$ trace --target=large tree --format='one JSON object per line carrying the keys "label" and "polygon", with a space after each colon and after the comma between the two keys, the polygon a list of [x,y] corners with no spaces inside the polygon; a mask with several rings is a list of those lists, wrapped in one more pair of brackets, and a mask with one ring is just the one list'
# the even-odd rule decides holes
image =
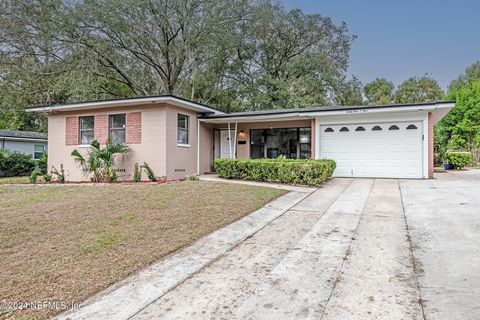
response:
{"label": "large tree", "polygon": [[456,100],[455,106],[435,127],[435,149],[441,157],[447,150],[466,150],[472,153],[474,162],[478,163],[480,160],[479,148],[480,150],[480,63],[476,62],[466,69],[464,74],[460,75],[456,80],[453,80],[449,88],[448,100]]}
{"label": "large tree", "polygon": [[[103,78],[99,78],[96,73],[102,68],[97,62],[96,57],[86,50],[80,50],[72,51],[61,37],[61,33],[72,9],[60,0],[37,0],[27,1],[11,0],[2,2],[0,9],[0,40],[2,44],[0,48],[0,128],[42,131],[46,130],[46,119],[41,114],[24,112],[24,108],[39,105],[47,105],[85,99],[95,99],[116,96],[120,91],[113,88],[114,84]],[[113,91],[113,95],[108,92]]]}
{"label": "large tree", "polygon": [[249,103],[245,106],[249,109],[268,108],[282,108],[303,107],[330,103],[341,95],[341,90],[345,82],[345,73],[348,63],[348,53],[353,37],[349,35],[345,24],[335,25],[329,18],[318,15],[307,15],[298,10],[286,12],[279,4],[264,2],[254,7],[251,17],[241,22],[236,34],[236,56],[227,75],[239,96],[245,98]]}
{"label": "large tree", "polygon": [[460,75],[457,79],[451,81],[451,82],[448,89],[449,93],[450,93],[472,82],[480,79],[480,61],[478,61],[466,68],[465,73],[464,73]]}
{"label": "large tree", "polygon": [[471,152],[475,162],[480,161],[480,156],[479,152],[480,146],[480,79],[479,79],[458,88],[452,91],[449,98],[456,100],[455,106],[436,127],[436,148],[438,152],[442,154],[449,149],[454,150],[465,150]]}
{"label": "large tree", "polygon": [[362,92],[362,84],[357,77],[354,76],[349,80],[342,81],[343,85],[341,86],[336,98],[336,102],[341,105],[348,106],[358,105],[362,105],[365,103]]}
{"label": "large tree", "polygon": [[392,103],[394,99],[394,86],[393,82],[389,81],[384,78],[378,78],[373,81],[368,83],[364,86],[364,90],[365,96],[369,105],[379,105]]}
{"label": "large tree", "polygon": [[421,77],[412,77],[400,84],[397,89],[395,93],[395,99],[394,97],[396,103],[420,103],[427,102],[438,101],[444,98],[445,94],[440,86],[437,81],[432,78],[425,75]]}
{"label": "large tree", "polygon": [[217,0],[127,0],[123,1],[107,0],[99,2],[95,1],[83,3],[74,11],[66,32],[66,41],[70,41],[73,46],[85,48],[95,54],[102,65],[115,76],[110,79],[128,87],[132,95],[167,94],[180,94],[191,98],[195,97],[194,90],[195,78],[210,61],[220,55],[223,48],[221,40],[223,34],[231,32],[237,20],[242,18],[242,5],[237,1],[225,2]]}
{"label": "large tree", "polygon": [[77,1],[55,0],[3,0],[0,9],[0,104],[0,126],[15,129],[45,129],[44,118],[24,113],[23,108],[34,105],[60,103],[90,99],[162,94],[172,94],[214,105],[227,111],[266,108],[302,107],[334,103],[351,103],[359,101],[357,80],[345,78],[350,44],[353,39],[344,23],[337,25],[325,16],[305,14],[298,10],[288,11],[274,1],[235,0],[230,1],[212,0],[81,0]]}

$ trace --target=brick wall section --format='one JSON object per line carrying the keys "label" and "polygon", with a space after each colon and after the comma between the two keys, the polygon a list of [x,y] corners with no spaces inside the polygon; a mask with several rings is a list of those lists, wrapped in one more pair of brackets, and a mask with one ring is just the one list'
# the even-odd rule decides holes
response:
{"label": "brick wall section", "polygon": [[105,144],[107,142],[109,134],[108,133],[108,115],[95,115],[94,122],[94,139],[101,143],[101,144]]}
{"label": "brick wall section", "polygon": [[130,113],[126,113],[126,144],[140,144],[141,142],[141,136],[142,132],[141,123],[141,112],[134,112]]}
{"label": "brick wall section", "polygon": [[65,144],[68,145],[78,145],[79,143],[79,118],[77,117],[66,117],[66,140]]}
{"label": "brick wall section", "polygon": [[433,119],[433,115],[430,111],[428,114],[428,144],[428,178],[431,179],[433,178],[434,170],[434,132]]}

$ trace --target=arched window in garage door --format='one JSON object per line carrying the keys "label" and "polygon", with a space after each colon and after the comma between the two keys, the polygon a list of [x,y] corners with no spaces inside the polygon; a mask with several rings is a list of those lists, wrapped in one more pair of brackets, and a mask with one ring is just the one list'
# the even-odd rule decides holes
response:
{"label": "arched window in garage door", "polygon": [[334,130],[330,127],[329,127],[325,129],[324,132],[334,132]]}
{"label": "arched window in garage door", "polygon": [[365,128],[361,126],[358,127],[354,130],[358,132],[359,131],[365,131]]}
{"label": "arched window in garage door", "polygon": [[411,124],[409,125],[408,125],[406,129],[409,130],[416,130],[417,128],[418,127],[412,124]]}
{"label": "arched window in garage door", "polygon": [[399,127],[395,125],[391,125],[389,128],[389,130],[399,130]]}
{"label": "arched window in garage door", "polygon": [[340,130],[340,132],[349,132],[349,129],[346,127],[342,127]]}
{"label": "arched window in garage door", "polygon": [[373,131],[382,131],[382,128],[379,126],[377,125],[373,127],[372,130]]}

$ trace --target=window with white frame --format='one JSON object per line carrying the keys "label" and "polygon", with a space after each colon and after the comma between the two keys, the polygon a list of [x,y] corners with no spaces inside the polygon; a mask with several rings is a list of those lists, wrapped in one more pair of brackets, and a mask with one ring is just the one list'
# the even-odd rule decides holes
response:
{"label": "window with white frame", "polygon": [[43,156],[45,153],[45,146],[43,145],[34,145],[34,159],[36,160],[40,160]]}
{"label": "window with white frame", "polygon": [[178,114],[177,121],[177,144],[180,145],[189,145],[189,116],[181,114]]}
{"label": "window with white frame", "polygon": [[109,115],[109,138],[113,141],[119,143],[125,143],[125,137],[126,119],[125,114],[116,114],[114,115]]}
{"label": "window with white frame", "polygon": [[85,145],[90,144],[94,139],[94,116],[81,116],[83,117],[79,117],[79,136],[80,144]]}

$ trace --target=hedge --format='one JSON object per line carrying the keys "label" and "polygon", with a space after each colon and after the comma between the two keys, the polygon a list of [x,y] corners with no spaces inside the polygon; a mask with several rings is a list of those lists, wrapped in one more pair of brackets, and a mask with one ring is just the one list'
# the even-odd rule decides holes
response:
{"label": "hedge", "polygon": [[445,157],[446,164],[447,163],[453,165],[456,169],[460,169],[464,167],[468,164],[472,162],[472,154],[469,152],[446,152]]}
{"label": "hedge", "polygon": [[35,160],[33,160],[31,155],[26,154],[18,152],[0,151],[0,176],[25,176],[29,175],[35,168],[36,164]]}
{"label": "hedge", "polygon": [[332,160],[322,159],[324,160],[307,160],[285,159],[247,159],[243,160],[237,159],[215,159],[214,166],[219,177],[229,179],[241,179],[257,181],[273,182],[308,185],[317,185],[322,183],[329,177],[331,177],[336,167],[336,163]]}

